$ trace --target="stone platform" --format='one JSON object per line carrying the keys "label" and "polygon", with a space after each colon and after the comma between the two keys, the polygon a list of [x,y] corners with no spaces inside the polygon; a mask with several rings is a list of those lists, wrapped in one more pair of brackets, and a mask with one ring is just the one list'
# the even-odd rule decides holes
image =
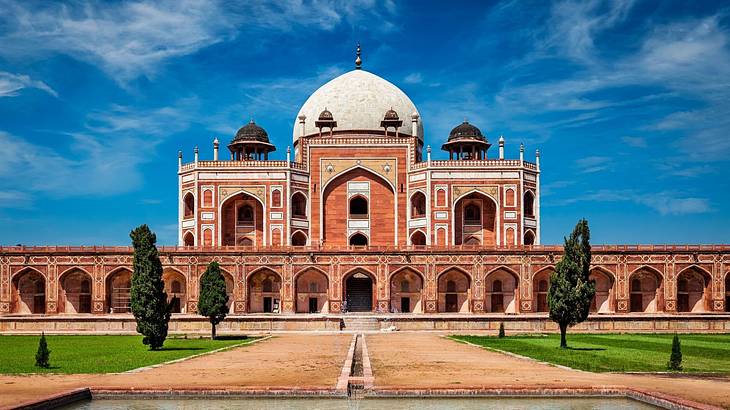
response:
{"label": "stone platform", "polygon": [[[518,315],[490,314],[334,314],[327,315],[315,314],[251,314],[228,316],[218,327],[218,333],[258,333],[300,331],[336,332],[343,331],[354,331],[363,332],[362,328],[347,328],[352,323],[360,323],[362,318],[371,323],[366,331],[378,332],[382,329],[409,331],[490,332],[496,332],[502,322],[507,331],[514,333],[555,332],[559,328],[544,314],[522,314]],[[576,326],[571,332],[639,332],[724,333],[730,332],[730,314],[613,314],[609,315],[591,315],[587,321]],[[100,316],[90,315],[18,315],[0,316],[0,333],[10,334],[37,333],[44,332],[54,334],[94,333],[99,334],[136,334],[133,315],[124,314]],[[207,319],[196,315],[173,315],[169,327],[171,334],[209,334],[210,328]]]}

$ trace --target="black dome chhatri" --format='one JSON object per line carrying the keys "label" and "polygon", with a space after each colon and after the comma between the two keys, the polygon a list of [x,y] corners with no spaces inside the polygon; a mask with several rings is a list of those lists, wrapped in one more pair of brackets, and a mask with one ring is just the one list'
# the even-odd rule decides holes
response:
{"label": "black dome chhatri", "polygon": [[261,127],[254,123],[253,118],[249,123],[239,129],[236,134],[232,142],[247,141],[256,141],[265,143],[269,143],[268,133]]}
{"label": "black dome chhatri", "polygon": [[482,141],[486,140],[479,128],[469,123],[468,121],[464,120],[465,121],[452,129],[448,137],[448,141],[452,141],[462,139],[476,139]]}
{"label": "black dome chhatri", "polygon": [[384,120],[399,120],[399,117],[396,111],[395,112],[392,108],[387,111],[386,112],[384,116]]}
{"label": "black dome chhatri", "polygon": [[334,119],[332,114],[326,107],[320,114],[318,118],[318,120],[323,121],[331,121]]}

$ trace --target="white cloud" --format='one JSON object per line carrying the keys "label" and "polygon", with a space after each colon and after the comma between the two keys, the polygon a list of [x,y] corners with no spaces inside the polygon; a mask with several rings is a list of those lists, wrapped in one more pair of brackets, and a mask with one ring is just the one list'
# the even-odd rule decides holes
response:
{"label": "white cloud", "polygon": [[94,112],[89,115],[90,125],[78,132],[62,134],[68,138],[68,144],[58,149],[53,149],[45,145],[34,143],[25,138],[0,131],[0,145],[4,150],[4,161],[0,162],[0,192],[16,192],[20,199],[30,199],[37,193],[43,193],[56,198],[83,196],[107,196],[132,191],[138,188],[144,179],[139,169],[141,164],[154,160],[156,147],[166,136],[182,131],[189,126],[190,113],[195,109],[196,100],[180,100],[175,106],[148,110],[134,110],[127,107],[114,106],[110,111]]}
{"label": "white cloud", "polygon": [[581,173],[592,173],[604,171],[609,169],[613,158],[601,156],[590,156],[588,157],[581,158],[575,161],[576,165]]}
{"label": "white cloud", "polygon": [[41,81],[33,79],[27,75],[15,74],[0,71],[0,97],[8,97],[17,96],[22,89],[29,88],[35,88],[43,91],[55,97],[58,97],[58,93],[45,83]]}
{"label": "white cloud", "polygon": [[648,145],[645,138],[641,137],[633,136],[623,136],[621,139],[623,143],[624,143],[629,146],[636,148],[646,148]]}
{"label": "white cloud", "polygon": [[708,199],[682,195],[679,193],[671,191],[664,191],[653,193],[645,193],[632,190],[600,190],[593,191],[581,196],[561,200],[553,201],[548,205],[559,206],[565,206],[580,202],[602,202],[606,203],[615,202],[629,202],[645,206],[654,210],[663,215],[675,215],[694,214],[711,212],[712,210]]}
{"label": "white cloud", "polygon": [[423,82],[423,77],[421,73],[416,72],[410,74],[405,77],[403,81],[406,83],[411,84],[418,84]]}

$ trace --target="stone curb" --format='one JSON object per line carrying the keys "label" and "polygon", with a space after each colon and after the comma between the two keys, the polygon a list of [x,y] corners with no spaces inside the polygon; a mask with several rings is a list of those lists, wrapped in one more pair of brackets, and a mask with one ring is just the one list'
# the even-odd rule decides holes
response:
{"label": "stone curb", "polygon": [[355,346],[357,338],[357,334],[353,334],[353,335],[347,355],[342,368],[341,373],[337,381],[335,390],[338,392],[343,392],[346,396],[348,389],[349,379],[351,375],[352,366],[355,350]]}
{"label": "stone curb", "polygon": [[34,400],[25,402],[8,408],[15,409],[29,410],[34,409],[53,409],[63,407],[77,402],[91,399],[92,395],[89,388],[79,388],[47,396],[39,400]]}

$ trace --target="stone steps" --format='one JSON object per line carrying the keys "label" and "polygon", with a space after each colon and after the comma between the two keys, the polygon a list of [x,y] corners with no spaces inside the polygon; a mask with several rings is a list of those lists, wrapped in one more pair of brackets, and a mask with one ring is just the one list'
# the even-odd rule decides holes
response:
{"label": "stone steps", "polygon": [[376,331],[380,330],[380,326],[378,318],[374,317],[349,317],[345,316],[343,319],[344,326],[342,330],[349,331]]}

